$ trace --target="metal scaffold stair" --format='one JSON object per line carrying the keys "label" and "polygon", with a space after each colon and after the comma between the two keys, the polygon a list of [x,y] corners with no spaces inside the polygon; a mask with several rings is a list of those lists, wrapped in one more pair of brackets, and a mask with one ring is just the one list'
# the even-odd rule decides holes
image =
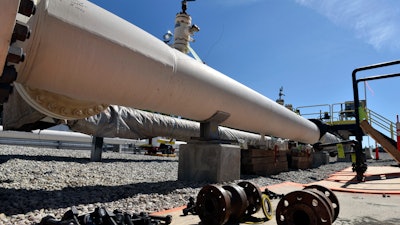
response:
{"label": "metal scaffold stair", "polygon": [[383,134],[374,128],[365,120],[363,120],[360,124],[361,127],[364,132],[370,136],[382,146],[384,150],[390,154],[399,164],[400,162],[400,152],[397,148],[397,142]]}

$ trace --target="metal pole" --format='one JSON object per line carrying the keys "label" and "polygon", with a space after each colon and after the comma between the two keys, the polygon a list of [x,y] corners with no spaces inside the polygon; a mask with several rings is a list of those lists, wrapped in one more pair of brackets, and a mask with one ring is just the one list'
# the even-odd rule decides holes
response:
{"label": "metal pole", "polygon": [[357,180],[360,181],[363,179],[363,175],[365,172],[367,168],[366,164],[364,162],[365,157],[364,156],[362,151],[362,147],[363,133],[360,126],[359,109],[359,101],[358,86],[358,82],[356,78],[356,73],[362,69],[358,68],[360,69],[355,69],[352,74],[353,89],[354,101],[354,106],[356,121],[355,135],[357,141],[354,147],[355,148],[356,160],[355,164],[353,166],[353,170],[356,171],[357,175]]}
{"label": "metal pole", "polygon": [[354,103],[356,122],[355,134],[357,142],[355,145],[356,158],[356,162],[353,166],[353,170],[357,172],[357,180],[363,180],[363,175],[367,169],[367,165],[365,163],[365,156],[363,152],[362,153],[362,148],[363,132],[360,126],[359,109],[360,104],[359,103],[358,82],[363,81],[380,79],[387,78],[395,77],[400,75],[400,73],[383,75],[360,79],[357,80],[356,76],[358,72],[377,68],[400,64],[400,59],[395,61],[381,63],[363,67],[357,68],[352,72],[352,81],[353,87]]}

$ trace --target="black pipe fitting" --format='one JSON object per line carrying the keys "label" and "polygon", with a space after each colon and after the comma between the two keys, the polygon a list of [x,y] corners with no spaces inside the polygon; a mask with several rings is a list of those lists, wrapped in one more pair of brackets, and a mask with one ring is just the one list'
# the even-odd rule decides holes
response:
{"label": "black pipe fitting", "polygon": [[22,48],[13,46],[10,46],[8,51],[8,55],[7,56],[6,61],[10,63],[14,63],[18,64],[19,62],[23,62],[25,59],[25,53],[24,53]]}
{"label": "black pipe fitting", "polygon": [[22,22],[18,21],[17,20],[13,31],[12,38],[12,43],[16,41],[16,40],[23,41],[24,41],[30,37],[31,31],[28,25]]}
{"label": "black pipe fitting", "polygon": [[35,14],[36,10],[36,7],[33,1],[34,0],[21,0],[19,7],[18,13],[19,13],[26,16],[30,17],[30,16]]}

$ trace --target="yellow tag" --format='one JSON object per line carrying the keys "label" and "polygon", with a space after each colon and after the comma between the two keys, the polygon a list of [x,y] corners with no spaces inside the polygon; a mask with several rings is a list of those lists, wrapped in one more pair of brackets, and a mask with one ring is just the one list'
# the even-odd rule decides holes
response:
{"label": "yellow tag", "polygon": [[338,145],[337,143],[338,158],[345,158],[345,155],[343,146],[340,142]]}
{"label": "yellow tag", "polygon": [[352,163],[355,163],[356,161],[356,154],[355,153],[351,153],[351,157]]}

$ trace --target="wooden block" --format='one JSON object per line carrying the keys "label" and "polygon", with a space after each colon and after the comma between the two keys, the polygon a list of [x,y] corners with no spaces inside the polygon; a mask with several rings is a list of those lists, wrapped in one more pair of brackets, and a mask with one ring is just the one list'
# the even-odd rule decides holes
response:
{"label": "wooden block", "polygon": [[275,163],[276,161],[274,157],[267,157],[263,158],[256,158],[246,159],[242,160],[242,163],[255,164],[268,164]]}
{"label": "wooden block", "polygon": [[292,156],[292,163],[291,167],[295,169],[306,169],[311,168],[312,162],[312,157],[304,156],[298,157],[300,156]]}
{"label": "wooden block", "polygon": [[242,150],[241,159],[241,169],[242,173],[246,174],[269,175],[278,173],[284,171],[288,171],[288,167],[287,156],[286,151],[278,151],[255,149],[251,149],[249,150]]}
{"label": "wooden block", "polygon": [[266,157],[271,156],[271,157],[275,155],[274,151],[270,150],[258,149],[249,149],[247,150],[243,150],[241,151],[242,155],[242,157],[252,157],[250,158],[259,157]]}

